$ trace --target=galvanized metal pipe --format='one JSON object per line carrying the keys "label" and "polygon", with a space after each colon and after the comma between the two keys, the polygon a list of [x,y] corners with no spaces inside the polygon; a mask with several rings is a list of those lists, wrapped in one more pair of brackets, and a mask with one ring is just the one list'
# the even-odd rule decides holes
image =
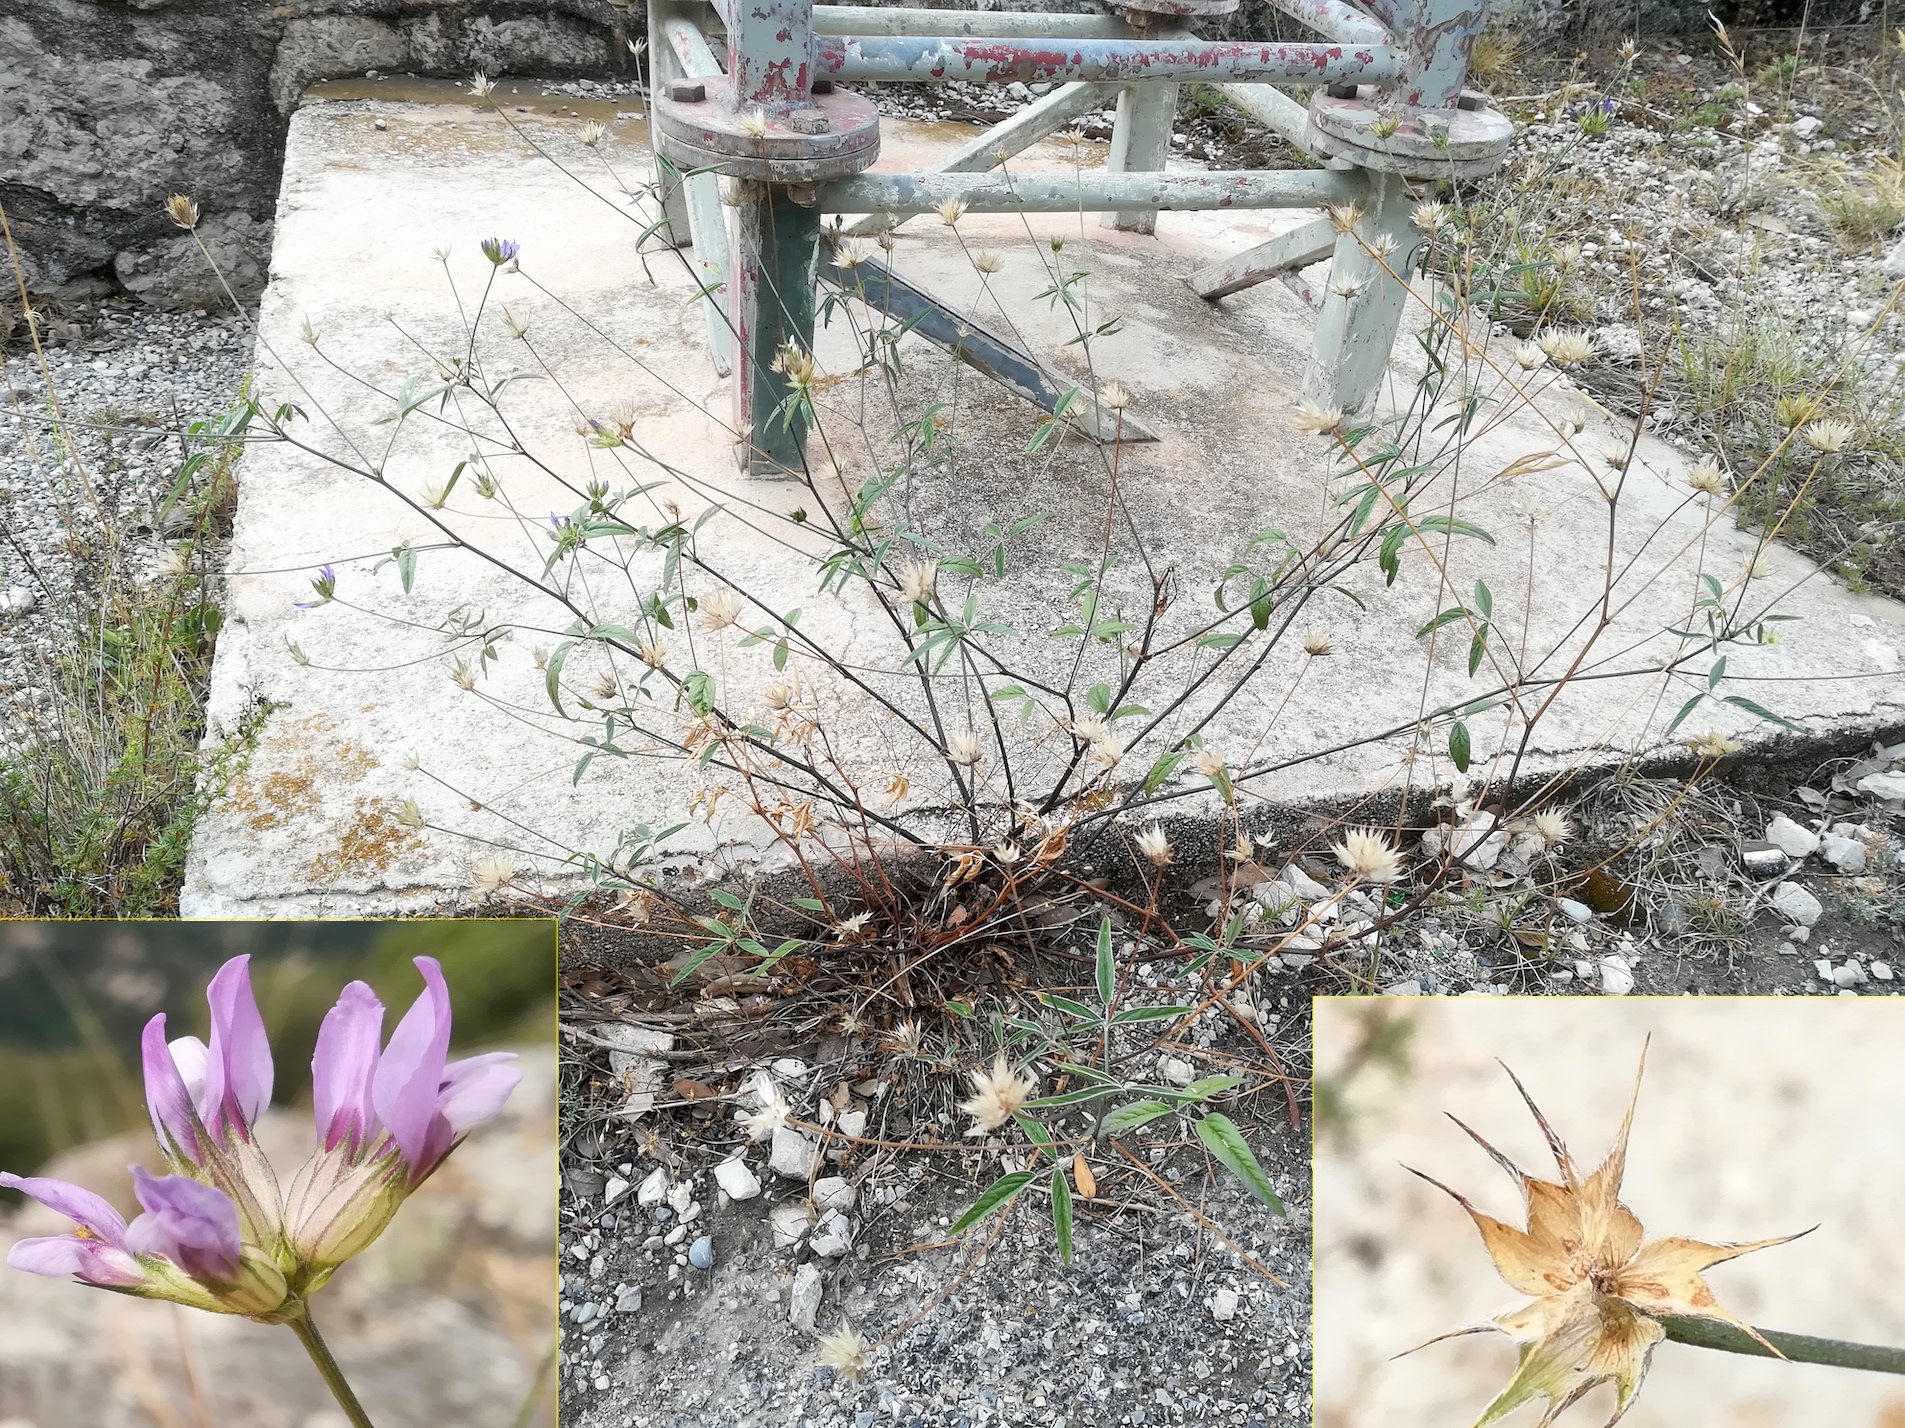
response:
{"label": "galvanized metal pipe", "polygon": [[702,31],[694,22],[683,16],[675,15],[666,19],[663,24],[664,33],[671,49],[679,61],[682,73],[689,78],[705,78],[722,74],[717,57]]}
{"label": "galvanized metal pipe", "polygon": [[955,200],[970,212],[1058,212],[1154,209],[1201,210],[1243,208],[1312,207],[1356,201],[1364,196],[1369,182],[1360,172],[1301,171],[1211,171],[1106,173],[1101,171],[1032,175],[867,173],[819,186],[819,208],[825,212],[922,214]]}
{"label": "galvanized metal pipe", "polygon": [[1257,120],[1295,146],[1304,147],[1304,135],[1308,120],[1308,107],[1268,84],[1249,84],[1235,83],[1216,86],[1219,93],[1249,116]]}
{"label": "galvanized metal pipe", "polygon": [[1348,44],[1384,44],[1390,41],[1389,32],[1381,22],[1356,7],[1341,0],[1269,0],[1275,8],[1333,39]]}
{"label": "galvanized metal pipe", "polygon": [[820,35],[930,36],[947,35],[963,37],[1040,38],[1054,37],[1114,39],[1131,37],[1131,30],[1119,15],[1040,13],[877,7],[856,5],[814,5],[813,30]]}
{"label": "galvanized metal pipe", "polygon": [[1001,38],[818,36],[816,61],[819,72],[841,80],[890,82],[962,80],[966,82],[1152,80],[1218,82],[1256,80],[1299,85],[1320,85],[1341,82],[1381,83],[1401,73],[1401,58],[1393,46],[1241,42],[1080,40],[1019,43]]}

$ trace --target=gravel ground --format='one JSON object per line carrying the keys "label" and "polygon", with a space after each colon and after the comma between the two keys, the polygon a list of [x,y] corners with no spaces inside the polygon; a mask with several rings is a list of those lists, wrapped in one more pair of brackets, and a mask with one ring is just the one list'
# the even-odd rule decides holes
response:
{"label": "gravel ground", "polygon": [[65,621],[105,529],[116,532],[142,562],[154,560],[167,533],[156,530],[157,506],[182,464],[180,436],[190,423],[215,415],[234,401],[249,364],[252,339],[244,319],[234,314],[161,312],[123,299],[50,304],[43,334],[47,366],[76,460],[58,465],[52,458],[46,381],[22,331],[0,350],[8,391],[0,416],[0,671],[0,736],[25,713],[48,702],[44,671],[65,643]]}

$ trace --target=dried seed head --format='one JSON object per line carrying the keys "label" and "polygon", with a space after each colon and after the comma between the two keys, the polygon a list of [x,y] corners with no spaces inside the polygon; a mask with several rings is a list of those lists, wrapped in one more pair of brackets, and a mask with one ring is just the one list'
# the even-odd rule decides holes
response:
{"label": "dried seed head", "polygon": [[844,237],[835,243],[832,263],[837,267],[849,270],[868,260],[872,256],[873,246],[864,239],[853,237]]}
{"label": "dried seed head", "polygon": [[469,92],[473,97],[482,98],[489,98],[493,93],[493,83],[485,72],[479,70],[474,74]]}
{"label": "dried seed head", "polygon": [[1347,204],[1325,206],[1324,214],[1338,233],[1347,233],[1352,231],[1365,216],[1365,210],[1360,203],[1352,202]]}
{"label": "dried seed head", "polygon": [[1548,847],[1558,847],[1572,838],[1574,830],[1570,821],[1558,811],[1544,810],[1534,815],[1533,822],[1534,828]]}
{"label": "dried seed head", "polygon": [[1122,760],[1125,750],[1123,743],[1113,734],[1106,732],[1091,742],[1088,749],[1088,756],[1095,762],[1107,769],[1113,768]]}
{"label": "dried seed head", "polygon": [[1193,762],[1196,771],[1204,777],[1214,780],[1218,779],[1224,772],[1225,766],[1223,758],[1216,750],[1206,747],[1196,752]]}
{"label": "dried seed head", "polygon": [[450,672],[454,682],[467,693],[473,691],[477,681],[477,668],[467,660],[459,659],[453,665]]}
{"label": "dried seed head", "polygon": [[969,732],[954,734],[949,742],[948,755],[955,764],[967,767],[977,767],[986,757],[983,743],[977,735]]}
{"label": "dried seed head", "polygon": [[1394,881],[1401,873],[1400,853],[1391,846],[1385,834],[1371,830],[1352,829],[1348,831],[1343,841],[1332,846],[1333,854],[1357,882],[1384,883]]}
{"label": "dried seed head", "polygon": [[742,132],[750,137],[759,138],[765,137],[768,131],[768,120],[764,108],[757,106],[742,116],[739,123]]}
{"label": "dried seed head", "polygon": [[1535,371],[1547,362],[1549,356],[1538,343],[1530,341],[1517,344],[1513,350],[1514,360],[1523,371]]}
{"label": "dried seed head", "polygon": [[200,215],[198,207],[192,199],[185,195],[175,194],[168,199],[166,211],[171,221],[179,228],[190,231],[198,225]]}
{"label": "dried seed head", "polygon": [[998,254],[990,251],[981,251],[973,257],[973,265],[978,272],[989,275],[998,273],[1003,268],[1003,260]]}
{"label": "dried seed head", "polygon": [[962,200],[955,198],[948,198],[939,203],[934,210],[945,226],[952,227],[957,224],[966,211],[966,205]]}
{"label": "dried seed head", "polygon": [[1106,408],[1115,411],[1127,410],[1131,402],[1131,393],[1121,384],[1114,381],[1108,381],[1100,388],[1099,399]]}
{"label": "dried seed head", "polygon": [[412,831],[421,831],[426,825],[426,820],[414,798],[405,798],[392,818],[400,826]]}
{"label": "dried seed head", "polygon": [[1158,824],[1153,823],[1140,832],[1135,840],[1139,853],[1160,870],[1174,860],[1174,849],[1168,838]]}
{"label": "dried seed head", "polygon": [[908,561],[902,567],[899,574],[899,585],[902,598],[909,603],[919,605],[930,604],[934,594],[938,562],[932,558],[916,562]]}
{"label": "dried seed head", "polygon": [[725,588],[720,588],[700,597],[698,602],[700,618],[705,629],[717,631],[736,625],[743,611],[743,604],[738,594]]}
{"label": "dried seed head", "polygon": [[496,854],[477,863],[471,874],[471,887],[474,892],[485,895],[497,892],[508,886],[515,878],[516,870],[513,860],[505,854]]}
{"label": "dried seed head", "polygon": [[868,1345],[852,1327],[843,1323],[834,1334],[823,1337],[819,1343],[818,1359],[822,1365],[832,1369],[849,1383],[858,1383],[866,1372],[870,1362]]}
{"label": "dried seed head", "polygon": [[1687,475],[1687,483],[1695,491],[1708,496],[1721,497],[1727,493],[1727,480],[1718,466],[1710,461],[1703,461],[1692,468]]}
{"label": "dried seed head", "polygon": [[660,669],[665,665],[668,649],[665,641],[659,639],[643,640],[638,647],[638,656],[644,664],[653,669]]}
{"label": "dried seed head", "polygon": [[1341,429],[1344,419],[1344,412],[1339,407],[1323,405],[1307,399],[1300,401],[1296,410],[1295,423],[1299,430],[1316,435],[1329,435],[1337,433]]}
{"label": "dried seed head", "polygon": [[502,312],[502,324],[505,332],[509,338],[517,340],[525,339],[528,328],[527,320],[518,316],[505,306]]}
{"label": "dried seed head", "polygon": [[1593,338],[1587,333],[1577,329],[1550,330],[1537,341],[1541,349],[1553,361],[1560,365],[1572,365],[1587,362],[1594,354]]}
{"label": "dried seed head", "polygon": [[1013,1070],[1004,1052],[1000,1050],[989,1070],[975,1070],[969,1074],[976,1094],[960,1104],[960,1109],[972,1117],[975,1123],[966,1133],[970,1136],[982,1135],[997,1129],[1011,1119],[1036,1089],[1035,1083]]}
{"label": "dried seed head", "polygon": [[1311,631],[1305,634],[1303,641],[1303,647],[1306,653],[1314,657],[1327,656],[1333,652],[1329,639],[1320,632]]}
{"label": "dried seed head", "polygon": [[579,136],[581,142],[585,147],[595,148],[607,134],[606,128],[596,120],[590,119],[582,126]]}
{"label": "dried seed head", "polygon": [[1411,212],[1411,223],[1420,231],[1432,237],[1450,222],[1450,216],[1448,208],[1440,202],[1428,201],[1415,206]]}
{"label": "dried seed head", "polygon": [[1780,425],[1790,430],[1798,427],[1813,419],[1818,413],[1823,404],[1822,398],[1814,395],[1788,394],[1775,399],[1774,416]]}
{"label": "dried seed head", "polygon": [[1718,759],[1742,750],[1742,744],[1716,731],[1711,730],[1687,740],[1689,746],[1699,757]]}

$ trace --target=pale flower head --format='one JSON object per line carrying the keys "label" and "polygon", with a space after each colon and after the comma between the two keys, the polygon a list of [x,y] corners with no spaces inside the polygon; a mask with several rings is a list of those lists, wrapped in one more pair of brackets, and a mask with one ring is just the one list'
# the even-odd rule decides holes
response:
{"label": "pale flower head", "polygon": [[1115,767],[1123,758],[1125,751],[1122,741],[1109,731],[1090,742],[1088,750],[1089,757],[1107,769]]}
{"label": "pale flower head", "polygon": [[585,147],[595,148],[607,134],[606,128],[598,121],[591,119],[584,123],[579,134],[580,141]]}
{"label": "pale flower head", "polygon": [[1221,754],[1208,746],[1196,751],[1193,762],[1196,771],[1204,777],[1215,780],[1224,772],[1225,764]]}
{"label": "pale flower head", "polygon": [[1518,366],[1524,371],[1532,372],[1544,365],[1548,359],[1548,354],[1538,343],[1530,341],[1520,343],[1515,346],[1512,354]]}
{"label": "pale flower head", "polygon": [[944,224],[949,227],[955,226],[963,216],[966,210],[966,205],[962,200],[955,198],[947,198],[935,206],[935,212]]}
{"label": "pale flower head", "polygon": [[189,231],[197,226],[200,216],[198,207],[192,199],[186,195],[176,194],[170,197],[166,206],[168,216],[176,226]]}
{"label": "pale flower head", "polygon": [[1843,452],[1851,445],[1855,432],[1850,424],[1832,419],[1822,419],[1811,422],[1805,426],[1802,435],[1807,444],[1822,454],[1834,454]]}
{"label": "pale flower head", "polygon": [[1386,883],[1396,880],[1402,874],[1400,853],[1390,844],[1386,835],[1374,830],[1350,829],[1342,842],[1332,845],[1331,852],[1357,882]]}
{"label": "pale flower head", "polygon": [[1416,205],[1411,212],[1411,222],[1419,231],[1432,236],[1440,231],[1450,220],[1450,214],[1446,205],[1435,201],[1428,201]]}
{"label": "pale flower head", "polygon": [[792,1109],[773,1078],[766,1070],[756,1071],[752,1089],[759,1106],[754,1112],[737,1112],[737,1118],[751,1141],[758,1143],[769,1139],[775,1131],[787,1125]]}
{"label": "pale flower head", "polygon": [[704,627],[711,631],[718,631],[736,624],[741,616],[743,605],[740,597],[732,590],[719,588],[700,597],[698,602],[700,618]]}
{"label": "pale flower head", "polygon": [[1718,732],[1710,730],[1687,740],[1689,746],[1699,757],[1717,759],[1740,751],[1744,747],[1741,743]]}
{"label": "pale flower head", "polygon": [[901,568],[899,575],[900,594],[905,601],[912,604],[929,604],[934,594],[938,565],[937,560],[925,559],[918,561],[907,561]]}
{"label": "pale flower head", "polygon": [[960,1109],[972,1117],[975,1123],[966,1133],[970,1136],[984,1135],[1001,1127],[1023,1106],[1036,1089],[1035,1083],[1012,1069],[1005,1053],[1002,1049],[989,1070],[974,1070],[969,1074],[976,1093],[960,1105]]}
{"label": "pale flower head", "polygon": [[834,245],[832,262],[834,266],[844,269],[853,269],[869,259],[875,250],[875,245],[862,238],[852,237],[842,237]]}
{"label": "pale flower head", "polygon": [[1557,329],[1544,333],[1538,340],[1538,344],[1543,352],[1558,365],[1575,365],[1587,362],[1594,355],[1594,344],[1591,335],[1579,329]]}
{"label": "pale flower head", "polygon": [[972,260],[974,268],[982,274],[991,275],[1000,272],[1003,266],[1003,260],[997,253],[989,251],[982,251],[973,256]]}
{"label": "pale flower head", "polygon": [[515,879],[516,869],[513,860],[507,854],[497,854],[478,862],[472,871],[471,886],[474,892],[484,895],[496,893],[509,885]]}
{"label": "pale flower head", "polygon": [[1557,810],[1544,810],[1534,815],[1532,822],[1536,832],[1549,848],[1558,847],[1573,838],[1574,830],[1570,820]]}
{"label": "pale flower head", "polygon": [[1303,647],[1305,652],[1312,657],[1326,656],[1332,654],[1332,647],[1327,636],[1318,631],[1310,631],[1303,637]]}
{"label": "pale flower head", "polygon": [[1089,744],[1103,738],[1108,732],[1108,726],[1104,718],[1094,712],[1079,715],[1072,720],[1071,727],[1074,736],[1082,742]]}
{"label": "pale flower head", "polygon": [[768,119],[764,107],[756,106],[742,115],[738,123],[742,132],[750,137],[764,138],[768,131]]}
{"label": "pale flower head", "polygon": [[1723,497],[1727,492],[1726,477],[1717,465],[1710,461],[1703,461],[1688,471],[1687,484],[1694,492],[1713,497]]}
{"label": "pale flower head", "polygon": [[1343,425],[1344,413],[1340,408],[1320,404],[1305,398],[1297,406],[1295,420],[1298,429],[1313,435],[1329,435],[1338,432]]}
{"label": "pale flower head", "polygon": [[1131,402],[1131,395],[1128,389],[1116,381],[1108,381],[1099,390],[1099,400],[1108,410],[1121,411],[1129,407]]}
{"label": "pale flower head", "polygon": [[1138,834],[1135,840],[1138,852],[1160,870],[1174,860],[1174,849],[1168,838],[1159,825],[1153,822]]}
{"label": "pale flower head", "polygon": [[986,758],[983,742],[976,734],[968,732],[954,734],[949,742],[948,755],[954,763],[962,766],[975,767]]}
{"label": "pale flower head", "polygon": [[869,1365],[869,1346],[850,1325],[843,1323],[837,1331],[820,1339],[818,1349],[819,1362],[830,1369],[850,1383],[858,1383],[864,1375]]}

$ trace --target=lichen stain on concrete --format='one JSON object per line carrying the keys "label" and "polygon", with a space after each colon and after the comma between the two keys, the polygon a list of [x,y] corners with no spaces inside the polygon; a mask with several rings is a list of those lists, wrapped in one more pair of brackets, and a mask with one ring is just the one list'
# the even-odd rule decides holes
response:
{"label": "lichen stain on concrete", "polygon": [[273,755],[297,750],[288,767],[253,769],[235,783],[224,805],[258,832],[285,825],[293,819],[321,814],[326,789],[361,782],[379,763],[369,750],[355,741],[328,737],[335,722],[327,715],[314,715],[275,726],[273,743],[262,750],[259,762],[270,763]]}
{"label": "lichen stain on concrete", "polygon": [[313,857],[310,867],[310,879],[318,885],[330,885],[354,875],[383,874],[401,857],[424,847],[422,837],[394,821],[392,801],[379,797],[359,797],[355,804],[355,815],[333,847]]}

